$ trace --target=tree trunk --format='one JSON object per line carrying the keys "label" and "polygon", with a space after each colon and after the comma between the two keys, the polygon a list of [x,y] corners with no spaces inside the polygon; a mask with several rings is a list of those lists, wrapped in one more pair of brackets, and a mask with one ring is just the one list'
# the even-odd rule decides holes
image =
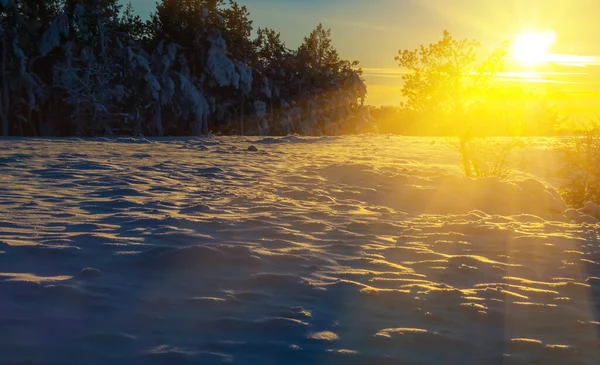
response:
{"label": "tree trunk", "polygon": [[8,122],[7,113],[1,105],[0,108],[0,117],[2,125],[2,136],[4,137],[8,137]]}
{"label": "tree trunk", "polygon": [[143,132],[142,121],[139,110],[139,108],[136,108],[135,115],[135,122],[134,133],[136,137],[143,136]]}
{"label": "tree trunk", "polygon": [[35,138],[36,137],[38,136],[37,131],[37,129],[33,120],[33,115],[32,117],[33,111],[30,109],[29,108],[28,115],[28,120],[30,125],[32,129],[32,134]]}
{"label": "tree trunk", "polygon": [[79,137],[84,137],[85,135],[85,120],[84,111],[81,110],[81,106],[79,105],[75,105],[73,110],[72,119],[74,119],[76,127],[76,136]]}
{"label": "tree trunk", "polygon": [[[6,41],[3,35],[0,35],[1,40],[0,53],[1,51],[0,60],[0,83],[1,87],[0,94],[0,114],[2,134],[3,137],[7,137],[9,128],[8,125],[9,105],[8,102],[9,96],[8,83],[6,79],[7,75],[6,69],[7,59],[6,61],[7,56]],[[0,26],[4,26],[1,23]]]}
{"label": "tree trunk", "polygon": [[462,135],[458,138],[460,138],[460,149],[461,157],[463,162],[463,166],[465,174],[468,177],[472,177],[471,160],[471,158],[470,153],[468,147],[468,139],[466,136]]}
{"label": "tree trunk", "polygon": [[[43,108],[40,108],[37,113],[36,115],[37,119],[37,123],[34,124],[35,135],[36,137],[40,137],[45,135],[46,131],[44,127],[45,125],[50,124],[50,120],[55,118],[56,117],[52,118],[49,116],[53,114],[48,113],[44,113],[42,112]],[[43,115],[46,115],[46,120],[44,120]]]}
{"label": "tree trunk", "polygon": [[470,119],[466,117],[465,110],[465,104],[460,100],[455,102],[456,107],[454,111],[456,120],[459,124],[458,136],[460,141],[460,151],[463,164],[464,172],[467,177],[473,177],[472,170],[472,158],[469,147],[469,143],[472,137],[471,130]]}
{"label": "tree trunk", "polygon": [[162,121],[162,107],[159,101],[156,104],[155,111],[155,115],[153,116],[154,122],[155,133],[156,133],[158,137],[162,137],[164,134],[164,129]]}
{"label": "tree trunk", "polygon": [[243,91],[242,92],[241,99],[240,118],[240,135],[244,135],[244,111],[245,99],[245,95]]}

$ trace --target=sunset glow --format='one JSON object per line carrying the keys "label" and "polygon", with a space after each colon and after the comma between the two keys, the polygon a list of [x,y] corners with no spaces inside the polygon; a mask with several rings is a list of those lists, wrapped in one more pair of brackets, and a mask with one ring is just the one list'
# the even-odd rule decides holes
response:
{"label": "sunset glow", "polygon": [[536,32],[524,33],[516,37],[512,44],[512,58],[518,62],[526,66],[532,66],[551,61],[552,57],[550,50],[551,46],[556,42],[556,34],[551,31],[547,31],[543,32]]}
{"label": "sunset glow", "polygon": [[0,0],[0,319],[0,364],[286,364],[293,365],[466,364],[600,364],[600,81],[599,0]]}

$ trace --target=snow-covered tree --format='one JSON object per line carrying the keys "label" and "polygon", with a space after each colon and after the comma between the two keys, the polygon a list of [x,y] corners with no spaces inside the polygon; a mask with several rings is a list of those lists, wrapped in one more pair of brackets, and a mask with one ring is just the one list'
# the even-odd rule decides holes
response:
{"label": "snow-covered tree", "polygon": [[[38,75],[31,69],[36,57],[36,38],[41,23],[48,18],[43,14],[38,14],[40,9],[49,10],[52,0],[45,5],[36,0],[20,1],[9,0],[2,3],[0,9],[0,115],[2,135],[15,134],[23,135],[25,127],[30,127],[31,133],[36,134],[35,128],[32,123],[32,113],[38,109],[38,104],[44,93],[44,87]],[[8,121],[13,121],[12,126]]]}
{"label": "snow-covered tree", "polygon": [[146,22],[136,15],[131,5],[124,7],[116,0],[0,0],[0,118],[2,135],[16,134],[109,135],[124,133],[142,135],[201,134],[209,132],[275,134],[298,133],[321,135],[355,130],[348,121],[359,111],[367,91],[356,64],[341,60],[333,46],[331,31],[318,26],[297,51],[288,49],[274,30],[259,29],[256,37],[252,39],[252,23],[248,9],[231,0],[161,0],[150,20]]}

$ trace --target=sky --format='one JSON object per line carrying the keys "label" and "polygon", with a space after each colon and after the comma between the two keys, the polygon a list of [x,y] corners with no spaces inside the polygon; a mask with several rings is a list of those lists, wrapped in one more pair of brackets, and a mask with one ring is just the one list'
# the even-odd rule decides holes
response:
{"label": "sky", "polygon": [[[600,11],[600,1],[596,0],[237,0],[248,7],[255,27],[270,27],[279,32],[289,48],[296,48],[318,23],[332,29],[334,44],[342,58],[360,61],[369,90],[368,103],[375,105],[387,104],[396,106],[401,102],[402,72],[394,59],[399,49],[411,49],[437,41],[445,28],[456,38],[475,38],[483,44],[482,53],[488,52],[500,45],[504,40],[510,41],[523,32],[552,30],[556,35],[556,41],[551,50],[555,54],[585,56],[591,59],[600,55],[600,22],[597,15]],[[562,65],[552,68],[551,72],[540,73],[532,84],[541,85],[573,95],[573,91],[597,92],[600,97],[600,66],[592,62],[574,65]],[[155,0],[129,0],[140,15],[147,16],[155,7]]]}

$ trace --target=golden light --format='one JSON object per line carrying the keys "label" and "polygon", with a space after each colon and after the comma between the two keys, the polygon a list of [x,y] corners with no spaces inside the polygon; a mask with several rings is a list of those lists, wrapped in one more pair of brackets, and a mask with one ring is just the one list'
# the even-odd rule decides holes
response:
{"label": "golden light", "polygon": [[524,33],[515,38],[512,44],[512,58],[518,62],[526,66],[533,66],[550,61],[552,56],[550,52],[550,47],[556,42],[556,34],[551,31],[536,33],[537,32]]}

